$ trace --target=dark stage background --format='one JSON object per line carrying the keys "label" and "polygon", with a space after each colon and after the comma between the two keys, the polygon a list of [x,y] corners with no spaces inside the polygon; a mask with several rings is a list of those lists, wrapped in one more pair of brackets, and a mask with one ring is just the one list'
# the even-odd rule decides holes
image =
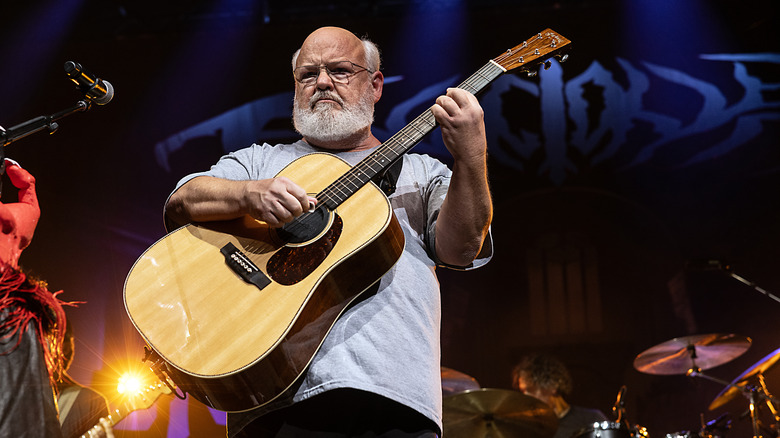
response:
{"label": "dark stage background", "polygon": [[[65,62],[73,59],[114,85],[117,94],[110,104],[62,119],[55,135],[39,133],[6,146],[5,153],[36,176],[42,215],[33,243],[22,256],[21,265],[48,281],[65,299],[86,302],[68,311],[78,337],[73,376],[113,397],[116,378],[129,368],[139,367],[143,344],[124,311],[122,292],[126,274],[140,253],[163,235],[162,204],[178,179],[191,171],[205,169],[223,153],[255,142],[292,140],[290,56],[310,31],[322,25],[341,25],[376,41],[382,49],[387,83],[377,111],[377,134],[386,139],[432,103],[435,97],[511,47],[549,26],[573,41],[570,61],[553,65],[535,78],[505,74],[481,96],[488,127],[491,181],[495,202],[495,257],[487,267],[473,272],[441,272],[443,304],[442,364],[475,377],[484,387],[509,388],[511,367],[521,355],[534,351],[552,352],[569,364],[576,383],[571,402],[609,411],[622,384],[627,386],[627,419],[648,429],[652,436],[699,428],[700,422],[728,412],[735,424],[729,436],[753,435],[744,414],[748,403],[740,396],[713,412],[707,407],[723,387],[706,379],[642,374],[631,365],[638,353],[672,338],[706,333],[731,333],[752,338],[752,347],[744,354],[705,373],[728,382],[779,347],[780,303],[729,276],[729,271],[695,269],[691,262],[711,260],[727,263],[735,274],[774,294],[780,294],[780,197],[780,60],[778,2],[771,0],[724,1],[667,0],[455,1],[381,0],[377,2],[179,1],[60,0],[55,2],[3,2],[1,36],[0,124],[7,127],[70,107],[80,98],[62,70]],[[150,410],[137,413],[118,426],[119,437],[203,437],[223,434],[224,415],[195,402],[163,398]],[[438,130],[415,149],[447,160]],[[766,376],[770,391],[780,386],[780,371],[772,368]],[[13,190],[6,179],[3,201],[13,202]]]}

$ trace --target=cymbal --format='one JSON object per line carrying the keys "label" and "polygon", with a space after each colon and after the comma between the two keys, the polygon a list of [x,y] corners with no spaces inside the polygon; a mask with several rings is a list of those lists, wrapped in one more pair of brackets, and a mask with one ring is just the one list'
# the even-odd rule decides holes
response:
{"label": "cymbal", "polygon": [[706,334],[675,338],[650,348],[639,354],[634,361],[634,366],[638,371],[649,374],[664,375],[685,374],[692,369],[706,370],[730,361],[744,353],[751,346],[751,338],[730,334]]}
{"label": "cymbal", "polygon": [[444,436],[451,438],[519,437],[528,438],[551,438],[557,430],[558,424],[557,416],[547,404],[536,398],[514,390],[492,389],[483,388],[445,397],[443,401],[443,422]]}
{"label": "cymbal", "polygon": [[441,367],[441,371],[442,391],[444,396],[452,395],[469,390],[479,389],[480,386],[476,379],[466,374],[447,367]]}
{"label": "cymbal", "polygon": [[[774,351],[760,360],[732,381],[732,385],[742,386],[753,376],[764,373],[770,369],[780,358],[780,348]],[[732,386],[728,386],[716,396],[709,406],[709,410],[715,410],[731,400],[740,392],[739,388]]]}

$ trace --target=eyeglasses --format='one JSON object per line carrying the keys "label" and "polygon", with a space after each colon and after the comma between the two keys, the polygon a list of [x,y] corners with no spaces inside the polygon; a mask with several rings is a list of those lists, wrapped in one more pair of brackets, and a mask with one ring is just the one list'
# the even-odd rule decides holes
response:
{"label": "eyeglasses", "polygon": [[325,69],[327,74],[334,83],[344,84],[348,84],[351,77],[363,71],[374,73],[369,69],[348,61],[336,61],[321,65],[306,65],[295,68],[293,72],[296,81],[305,86],[313,85],[319,76],[321,69]]}

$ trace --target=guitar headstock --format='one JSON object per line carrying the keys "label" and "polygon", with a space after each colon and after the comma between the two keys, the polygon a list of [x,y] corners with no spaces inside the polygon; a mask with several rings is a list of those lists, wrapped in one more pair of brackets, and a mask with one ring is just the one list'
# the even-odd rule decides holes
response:
{"label": "guitar headstock", "polygon": [[536,71],[530,69],[534,66],[545,62],[553,57],[557,57],[561,62],[565,61],[568,56],[565,52],[569,50],[571,41],[550,29],[546,29],[535,36],[508,50],[492,60],[507,71],[517,68],[528,73],[530,75],[534,75]]}

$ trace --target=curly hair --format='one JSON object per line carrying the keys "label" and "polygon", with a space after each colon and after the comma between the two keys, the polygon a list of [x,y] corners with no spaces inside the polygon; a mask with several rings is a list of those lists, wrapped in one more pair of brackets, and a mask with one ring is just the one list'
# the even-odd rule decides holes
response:
{"label": "curly hair", "polygon": [[524,378],[537,387],[552,390],[562,396],[569,395],[572,390],[572,381],[571,376],[567,368],[561,361],[554,357],[542,354],[530,354],[522,358],[512,371],[512,386],[518,389],[520,377]]}

